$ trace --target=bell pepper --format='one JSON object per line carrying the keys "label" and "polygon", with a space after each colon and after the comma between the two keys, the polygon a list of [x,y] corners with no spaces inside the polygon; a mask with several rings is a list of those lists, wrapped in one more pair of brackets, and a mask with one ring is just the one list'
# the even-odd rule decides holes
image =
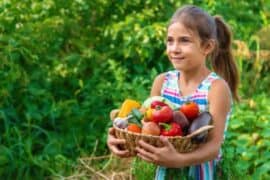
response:
{"label": "bell pepper", "polygon": [[173,118],[173,110],[168,106],[156,106],[154,110],[153,108],[152,117],[152,121],[156,122],[157,123],[165,123],[170,122]]}
{"label": "bell pepper", "polygon": [[122,104],[118,114],[118,117],[124,118],[122,117],[127,117],[128,115],[132,110],[133,109],[135,108],[136,109],[140,108],[141,104],[140,106],[140,103],[134,100],[130,99],[126,99]]}
{"label": "bell pepper", "polygon": [[164,136],[182,136],[183,134],[181,126],[175,122],[172,122],[168,124],[166,123],[159,123],[161,126],[161,135]]}
{"label": "bell pepper", "polygon": [[164,106],[168,106],[165,102],[165,100],[161,101],[156,100],[152,102],[150,106],[152,109],[156,108],[156,106],[160,106],[160,107]]}

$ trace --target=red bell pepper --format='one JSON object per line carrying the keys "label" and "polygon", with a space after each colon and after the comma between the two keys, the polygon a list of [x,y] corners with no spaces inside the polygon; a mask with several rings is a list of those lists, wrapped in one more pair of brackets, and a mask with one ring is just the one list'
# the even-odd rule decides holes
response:
{"label": "red bell pepper", "polygon": [[156,106],[160,106],[160,107],[164,106],[168,106],[164,101],[160,101],[156,100],[157,101],[153,101],[150,106],[153,110],[154,108],[155,110]]}
{"label": "red bell pepper", "polygon": [[168,106],[156,106],[154,110],[153,108],[152,115],[152,121],[156,122],[157,123],[165,123],[170,122],[173,118],[173,110]]}
{"label": "red bell pepper", "polygon": [[160,123],[161,127],[161,135],[166,136],[182,136],[183,134],[181,126],[175,122],[172,122],[168,124],[166,123]]}

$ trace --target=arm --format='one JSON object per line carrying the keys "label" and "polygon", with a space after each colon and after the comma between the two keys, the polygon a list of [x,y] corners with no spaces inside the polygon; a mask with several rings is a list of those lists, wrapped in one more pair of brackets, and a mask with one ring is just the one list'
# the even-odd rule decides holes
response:
{"label": "arm", "polygon": [[165,73],[161,73],[163,74],[159,74],[155,79],[152,85],[150,96],[160,96],[161,94],[161,90],[163,82],[165,78]]}
{"label": "arm", "polygon": [[[226,116],[230,109],[230,92],[228,87],[226,83],[222,80],[216,80],[212,85],[211,89],[209,93],[209,110],[212,116],[214,128],[209,134],[208,142],[202,145],[196,150],[192,152],[183,154],[182,153],[178,153],[169,141],[165,138],[161,137],[161,141],[163,142],[164,146],[160,148],[157,148],[146,143],[142,141],[139,142],[142,148],[138,147],[137,149],[138,153],[138,156],[147,161],[150,162],[168,167],[183,167],[202,163],[213,159],[217,157],[220,148],[223,140],[223,134],[225,126]],[[170,154],[170,156],[167,155]]]}
{"label": "arm", "polygon": [[208,98],[209,102],[209,109],[210,113],[212,116],[214,128],[209,134],[208,142],[204,144],[198,149],[191,153],[185,154],[187,155],[180,158],[183,163],[183,165],[188,166],[196,164],[198,164],[211,160],[215,159],[218,155],[221,146],[223,141],[223,135],[225,127],[226,121],[226,117],[230,109],[231,100],[229,87],[227,85],[223,80],[217,80],[213,82],[211,89],[209,92]]}

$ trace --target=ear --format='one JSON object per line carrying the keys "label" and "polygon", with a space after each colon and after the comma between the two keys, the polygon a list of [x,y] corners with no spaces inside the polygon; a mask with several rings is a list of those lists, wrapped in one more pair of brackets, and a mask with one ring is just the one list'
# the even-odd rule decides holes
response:
{"label": "ear", "polygon": [[208,42],[204,44],[203,49],[203,51],[206,56],[212,53],[213,50],[215,49],[216,43],[213,39],[209,39],[211,40],[208,40]]}

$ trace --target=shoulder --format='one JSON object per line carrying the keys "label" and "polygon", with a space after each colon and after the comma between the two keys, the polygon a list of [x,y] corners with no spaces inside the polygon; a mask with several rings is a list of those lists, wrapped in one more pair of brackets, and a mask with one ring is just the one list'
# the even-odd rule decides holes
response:
{"label": "shoulder", "polygon": [[154,80],[154,84],[155,82],[158,83],[162,83],[164,80],[166,76],[167,72],[163,72],[165,73],[162,73],[156,76]]}
{"label": "shoulder", "polygon": [[162,86],[162,85],[165,79],[167,73],[165,72],[166,73],[162,73],[156,76],[152,85],[151,92],[151,96],[159,96],[161,93],[160,94]]}
{"label": "shoulder", "polygon": [[226,93],[224,94],[228,95],[230,94],[230,90],[228,85],[226,81],[224,79],[221,78],[213,80],[212,84],[211,85],[210,92],[208,93],[213,94],[219,93],[217,94]]}
{"label": "shoulder", "polygon": [[230,106],[231,102],[231,94],[230,89],[226,81],[220,78],[215,80],[214,80],[211,85],[208,96],[210,105],[213,104],[217,105],[221,105]]}

